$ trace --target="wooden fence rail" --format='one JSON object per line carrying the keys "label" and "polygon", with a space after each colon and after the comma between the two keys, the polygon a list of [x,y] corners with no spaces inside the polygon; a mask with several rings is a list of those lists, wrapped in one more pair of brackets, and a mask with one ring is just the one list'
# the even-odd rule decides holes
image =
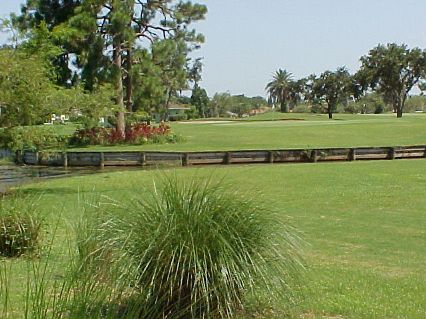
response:
{"label": "wooden fence rail", "polygon": [[31,151],[17,152],[16,157],[18,163],[29,165],[56,166],[95,166],[99,167],[112,166],[139,166],[168,164],[185,166],[194,165],[231,164],[274,163],[298,163],[334,161],[377,160],[387,160],[417,158],[426,158],[426,145],[420,146],[371,147],[343,148],[297,149],[269,150],[214,151],[192,152],[156,152],[152,151],[140,152],[135,151],[121,152],[38,152]]}

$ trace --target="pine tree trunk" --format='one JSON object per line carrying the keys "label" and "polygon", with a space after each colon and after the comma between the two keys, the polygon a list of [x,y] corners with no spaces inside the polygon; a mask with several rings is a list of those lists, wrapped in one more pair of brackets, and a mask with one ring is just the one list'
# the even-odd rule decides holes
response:
{"label": "pine tree trunk", "polygon": [[132,98],[133,94],[132,73],[132,53],[131,48],[128,48],[127,50],[126,71],[127,71],[125,84],[126,88],[126,108],[129,112],[133,112],[133,102]]}
{"label": "pine tree trunk", "polygon": [[117,111],[117,121],[116,128],[118,132],[119,132],[123,139],[125,138],[125,127],[124,102],[123,89],[122,72],[121,67],[122,67],[121,44],[118,40],[114,40],[113,47],[113,54],[114,76],[114,86],[116,97],[115,96],[116,101]]}
{"label": "pine tree trunk", "polygon": [[167,97],[165,107],[165,119],[163,120],[168,121],[169,121],[169,104],[171,99],[172,93],[172,92],[169,88],[168,90]]}

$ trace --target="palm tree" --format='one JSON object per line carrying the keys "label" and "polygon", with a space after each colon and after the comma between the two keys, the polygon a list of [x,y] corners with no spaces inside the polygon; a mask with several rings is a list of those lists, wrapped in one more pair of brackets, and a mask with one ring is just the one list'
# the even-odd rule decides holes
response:
{"label": "palm tree", "polygon": [[267,84],[266,89],[271,99],[276,103],[280,104],[280,108],[281,112],[288,112],[288,103],[290,99],[291,93],[292,74],[285,70],[279,69],[273,76],[273,80]]}

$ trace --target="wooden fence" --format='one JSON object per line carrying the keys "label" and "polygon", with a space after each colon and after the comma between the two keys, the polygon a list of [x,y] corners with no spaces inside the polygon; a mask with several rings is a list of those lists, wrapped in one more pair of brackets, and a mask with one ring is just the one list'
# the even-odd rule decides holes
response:
{"label": "wooden fence", "polygon": [[0,149],[0,159],[5,158],[13,157],[13,152],[9,150],[5,149]]}
{"label": "wooden fence", "polygon": [[377,160],[385,160],[419,158],[426,158],[426,145],[418,146],[374,147],[340,148],[302,149],[262,150],[222,151],[187,152],[155,152],[151,151],[141,152],[130,151],[126,152],[65,152],[61,153],[24,151],[16,154],[17,163],[29,165],[54,166],[95,166],[99,167],[110,166],[134,166],[161,165],[166,164],[186,166],[191,165],[234,164],[273,163],[298,163],[334,161]]}

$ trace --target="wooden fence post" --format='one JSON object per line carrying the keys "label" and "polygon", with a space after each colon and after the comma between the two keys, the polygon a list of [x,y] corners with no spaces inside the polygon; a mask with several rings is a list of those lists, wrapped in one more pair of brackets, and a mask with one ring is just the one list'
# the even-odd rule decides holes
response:
{"label": "wooden fence post", "polygon": [[98,165],[102,168],[104,168],[105,164],[105,161],[104,154],[102,151],[100,154],[100,165]]}
{"label": "wooden fence post", "polygon": [[356,150],[355,148],[351,148],[349,152],[349,160],[352,161],[356,161]]}
{"label": "wooden fence post", "polygon": [[231,152],[226,152],[225,157],[225,164],[231,164],[232,160],[232,156]]}
{"label": "wooden fence post", "polygon": [[66,169],[68,166],[68,156],[67,152],[63,152],[62,157],[63,155],[63,165]]}
{"label": "wooden fence post", "polygon": [[141,152],[140,155],[140,165],[143,166],[144,166],[146,161],[146,157],[145,152]]}
{"label": "wooden fence post", "polygon": [[[18,164],[23,164],[23,161],[22,150],[17,150],[15,153],[15,162]],[[426,154],[426,149],[425,152]]]}
{"label": "wooden fence post", "polygon": [[395,148],[391,147],[389,150],[388,155],[389,153],[389,158],[390,160],[394,160],[395,158],[396,153]]}
{"label": "wooden fence post", "polygon": [[34,156],[35,154],[35,165],[39,165],[40,157],[40,155],[38,151],[35,151]]}
{"label": "wooden fence post", "polygon": [[273,162],[274,164],[274,151],[269,151],[268,154],[268,162],[272,164]]}
{"label": "wooden fence post", "polygon": [[311,150],[310,156],[310,160],[312,163],[316,163],[318,158],[317,157],[317,150]]}
{"label": "wooden fence post", "polygon": [[183,153],[182,160],[182,166],[188,166],[189,164],[189,154],[187,153]]}

